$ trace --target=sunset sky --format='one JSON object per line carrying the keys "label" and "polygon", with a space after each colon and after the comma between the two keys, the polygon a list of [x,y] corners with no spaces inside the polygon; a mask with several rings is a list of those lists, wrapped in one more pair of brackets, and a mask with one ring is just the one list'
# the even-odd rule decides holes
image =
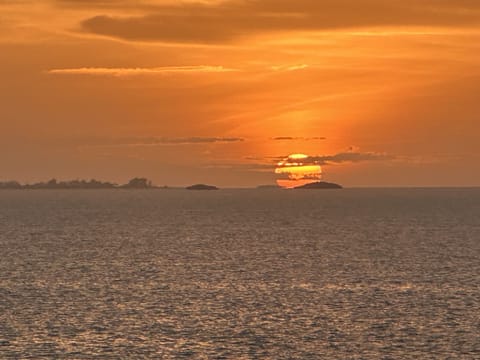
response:
{"label": "sunset sky", "polygon": [[0,0],[0,181],[14,179],[24,182],[58,179],[93,178],[123,182],[136,175],[150,178],[156,185],[187,185],[200,182],[223,186],[251,186],[276,183],[275,165],[293,153],[309,154],[322,168],[324,180],[351,186],[461,186],[480,185],[480,0],[226,0],[222,1],[124,0]]}

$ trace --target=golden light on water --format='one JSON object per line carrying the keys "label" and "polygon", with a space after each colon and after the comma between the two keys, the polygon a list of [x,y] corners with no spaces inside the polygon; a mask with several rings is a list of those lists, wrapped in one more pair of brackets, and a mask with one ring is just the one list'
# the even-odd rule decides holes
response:
{"label": "golden light on water", "polygon": [[292,154],[278,163],[275,172],[279,177],[277,181],[278,186],[285,188],[293,188],[320,181],[322,176],[322,167],[313,159],[307,155],[303,154]]}

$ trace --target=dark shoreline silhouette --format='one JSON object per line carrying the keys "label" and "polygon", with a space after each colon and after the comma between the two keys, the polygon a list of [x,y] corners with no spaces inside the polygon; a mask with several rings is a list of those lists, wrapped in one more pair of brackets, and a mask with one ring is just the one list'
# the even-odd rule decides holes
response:
{"label": "dark shoreline silhouette", "polygon": [[151,181],[145,178],[133,178],[128,183],[121,185],[109,182],[104,182],[93,179],[88,181],[84,180],[58,181],[56,179],[52,179],[46,182],[40,182],[32,184],[22,184],[16,181],[12,181],[0,182],[0,189],[16,189],[20,190],[25,189],[151,189],[160,188],[153,185]]}
{"label": "dark shoreline silhouette", "polygon": [[331,183],[320,181],[322,182],[317,182],[311,183],[301,186],[296,187],[293,189],[304,190],[308,190],[327,189],[340,189],[344,188],[340,185],[335,183]]}
{"label": "dark shoreline silhouette", "polygon": [[186,188],[188,190],[195,190],[199,191],[212,190],[219,190],[219,188],[215,186],[208,185],[202,184],[195,184],[197,185],[193,185]]}

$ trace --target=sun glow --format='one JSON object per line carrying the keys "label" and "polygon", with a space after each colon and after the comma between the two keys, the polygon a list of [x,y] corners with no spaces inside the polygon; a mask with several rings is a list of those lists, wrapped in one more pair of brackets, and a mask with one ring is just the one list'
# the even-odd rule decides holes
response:
{"label": "sun glow", "polygon": [[293,154],[289,156],[287,160],[304,160],[308,158],[308,155],[302,154]]}
{"label": "sun glow", "polygon": [[275,172],[280,177],[277,179],[277,183],[280,187],[287,188],[293,188],[315,182],[320,181],[322,176],[322,170],[320,165],[313,159],[307,155],[303,154],[293,154],[278,163]]}

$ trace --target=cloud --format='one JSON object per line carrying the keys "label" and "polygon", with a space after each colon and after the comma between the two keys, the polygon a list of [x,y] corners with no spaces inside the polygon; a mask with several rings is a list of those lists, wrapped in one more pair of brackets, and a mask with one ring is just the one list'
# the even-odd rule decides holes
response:
{"label": "cloud", "polygon": [[379,153],[369,152],[365,153],[359,152],[343,152],[332,155],[320,156],[313,156],[308,159],[321,165],[338,164],[347,162],[354,163],[370,161],[381,161],[394,160],[395,158],[394,156],[384,153]]}
{"label": "cloud", "polygon": [[279,136],[281,137],[276,137],[272,138],[272,140],[277,141],[311,141],[322,140],[326,140],[326,137],[297,137],[283,136]]}
{"label": "cloud", "polygon": [[289,71],[295,71],[307,69],[310,66],[306,64],[300,64],[298,65],[290,65],[284,66],[286,65],[278,66],[273,66],[272,65],[271,70],[276,71],[286,72]]}
{"label": "cloud", "polygon": [[237,137],[133,137],[131,138],[109,139],[100,138],[92,139],[89,141],[85,141],[83,145],[80,145],[80,148],[105,148],[128,147],[140,147],[163,146],[186,145],[199,145],[203,144],[228,143],[235,143],[242,142],[246,139]]}
{"label": "cloud", "polygon": [[149,9],[154,8],[158,5],[158,1],[152,0],[134,0],[136,1],[128,0],[87,0],[89,1],[81,0],[54,0],[55,4],[67,8],[84,8],[119,9]]}
{"label": "cloud", "polygon": [[163,137],[161,138],[157,138],[143,139],[143,143],[147,145],[149,144],[156,145],[194,144],[201,144],[222,143],[226,143],[243,142],[244,140],[243,138],[235,137],[179,137],[175,138]]}
{"label": "cloud", "polygon": [[[347,151],[331,155],[325,155],[309,156],[303,159],[302,158],[302,163],[309,164],[314,164],[323,166],[336,164],[347,163],[372,162],[370,161],[384,161],[397,160],[401,158],[385,153],[367,152],[351,151]],[[275,162],[282,161],[289,156],[280,156],[273,159]]]}
{"label": "cloud", "polygon": [[229,169],[237,171],[262,172],[273,172],[275,168],[275,164],[252,163],[213,163],[211,164],[207,164],[203,167],[211,169]]}
{"label": "cloud", "polygon": [[82,31],[129,40],[172,42],[219,43],[254,34],[276,31],[311,31],[352,28],[360,28],[384,26],[472,26],[480,25],[480,2],[476,0],[301,0],[252,0],[248,1],[229,0],[213,4],[181,2],[177,4],[150,6],[144,16],[133,16],[117,17],[106,15],[97,16],[84,20],[81,24]]}
{"label": "cloud", "polygon": [[46,71],[50,74],[59,75],[82,75],[105,76],[113,76],[120,77],[127,76],[150,75],[188,74],[205,73],[220,73],[238,71],[235,69],[225,68],[221,66],[210,66],[201,65],[197,66],[175,66],[167,67],[145,68],[79,68],[57,69],[53,69]]}
{"label": "cloud", "polygon": [[[299,159],[293,159],[288,156],[268,157],[246,157],[243,159],[251,161],[247,163],[211,164],[207,167],[216,168],[224,168],[257,172],[273,172],[280,167],[288,167],[286,163],[286,159],[289,159],[289,161],[307,166],[325,166],[346,163],[354,163],[380,161],[406,161],[407,157],[400,157],[391,155],[384,153],[351,151],[329,155],[309,156]],[[308,175],[302,175],[303,179],[318,179],[318,174],[317,173]]]}

